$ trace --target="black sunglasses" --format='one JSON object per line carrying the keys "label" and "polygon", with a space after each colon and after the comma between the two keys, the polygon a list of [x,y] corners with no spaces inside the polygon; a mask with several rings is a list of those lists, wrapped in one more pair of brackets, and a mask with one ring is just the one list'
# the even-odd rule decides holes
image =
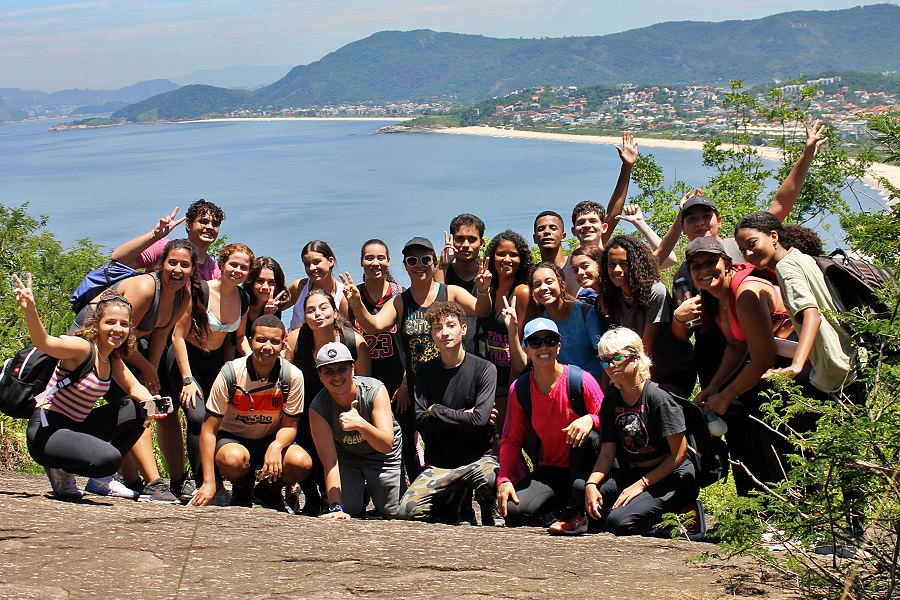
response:
{"label": "black sunglasses", "polygon": [[407,266],[414,267],[421,263],[422,265],[427,266],[434,262],[434,257],[431,255],[426,255],[422,256],[408,256],[404,258],[404,261]]}
{"label": "black sunglasses", "polygon": [[525,342],[531,349],[540,349],[542,346],[553,347],[560,343],[560,336],[552,333],[544,336],[532,336],[526,339]]}

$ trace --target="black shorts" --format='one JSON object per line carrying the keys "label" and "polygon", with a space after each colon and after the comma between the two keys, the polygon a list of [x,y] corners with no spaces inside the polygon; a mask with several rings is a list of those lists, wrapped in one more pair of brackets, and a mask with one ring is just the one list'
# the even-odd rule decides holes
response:
{"label": "black shorts", "polygon": [[244,438],[225,431],[220,430],[217,435],[216,446],[216,454],[225,444],[235,443],[240,445],[247,449],[250,455],[250,465],[252,469],[261,469],[264,464],[265,459],[265,455],[271,443],[275,440],[276,436],[272,435],[257,439]]}

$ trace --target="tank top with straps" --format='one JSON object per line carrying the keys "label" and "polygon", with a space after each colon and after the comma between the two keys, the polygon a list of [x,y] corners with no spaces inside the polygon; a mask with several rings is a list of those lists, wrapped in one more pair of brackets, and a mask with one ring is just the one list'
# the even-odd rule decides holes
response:
{"label": "tank top with straps", "polygon": [[[431,305],[425,306],[419,305],[413,298],[411,289],[407,289],[401,295],[403,303],[403,311],[400,318],[398,335],[400,339],[407,376],[407,384],[409,388],[413,389],[416,370],[418,365],[439,356],[440,352],[431,337],[430,328],[424,317],[425,312]],[[448,289],[446,285],[436,282],[437,288],[437,293],[433,302],[448,302]]]}

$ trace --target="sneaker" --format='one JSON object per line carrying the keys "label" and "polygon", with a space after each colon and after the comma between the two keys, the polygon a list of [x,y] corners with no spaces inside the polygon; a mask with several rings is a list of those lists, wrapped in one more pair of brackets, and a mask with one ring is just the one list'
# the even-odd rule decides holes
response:
{"label": "sneaker", "polygon": [[76,480],[74,475],[68,473],[61,469],[51,468],[45,468],[46,473],[51,484],[52,491],[55,496],[61,499],[81,499],[84,493],[78,489]]}
{"label": "sneaker", "polygon": [[231,492],[232,497],[230,506],[236,506],[249,508],[252,507],[253,500],[252,493],[256,478],[255,470],[250,469],[242,480],[233,482]]}
{"label": "sneaker", "polygon": [[169,487],[161,477],[154,481],[145,485],[138,499],[140,502],[150,502],[175,504],[179,503],[178,498],[170,491]]}
{"label": "sneaker", "polygon": [[171,488],[174,493],[182,504],[187,504],[193,497],[198,492],[194,481],[189,478],[186,478],[181,480],[174,482]]}
{"label": "sneaker", "polygon": [[233,498],[233,494],[223,487],[217,490],[214,495],[211,504],[214,506],[224,507],[228,506],[232,506]]}
{"label": "sneaker", "polygon": [[86,483],[85,491],[93,494],[105,496],[135,499],[139,496],[139,493],[126,486],[120,475],[115,474],[110,476],[101,478],[90,478]]}
{"label": "sneaker", "polygon": [[469,498],[469,503],[459,507],[457,524],[463,526],[463,525],[476,526],[478,525],[474,508],[471,503],[471,498]]}
{"label": "sneaker", "polygon": [[481,515],[481,525],[484,526],[505,527],[505,519],[500,516],[498,504],[495,497],[491,500],[486,500],[479,503]]}
{"label": "sneaker", "polygon": [[286,487],[284,495],[285,504],[296,514],[300,513],[300,505],[299,484],[294,484]]}
{"label": "sneaker", "polygon": [[290,514],[294,514],[292,510],[285,504],[282,492],[282,486],[274,485],[261,481],[252,489],[252,499],[254,503],[258,504],[262,507]]}
{"label": "sneaker", "polygon": [[680,514],[688,515],[688,518],[683,522],[682,529],[684,534],[692,541],[699,541],[704,539],[707,531],[705,515],[701,501],[697,499],[695,502],[681,510]]}
{"label": "sneaker", "polygon": [[576,512],[571,518],[565,521],[561,519],[556,521],[547,528],[550,535],[580,535],[588,531],[588,523],[587,518],[583,512]]}

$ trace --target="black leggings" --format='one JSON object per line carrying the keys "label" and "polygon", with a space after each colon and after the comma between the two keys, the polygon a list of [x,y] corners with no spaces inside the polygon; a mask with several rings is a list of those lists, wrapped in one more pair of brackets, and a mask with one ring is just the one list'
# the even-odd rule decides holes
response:
{"label": "black leggings", "polygon": [[39,464],[45,467],[62,469],[73,474],[89,477],[103,477],[115,474],[119,469],[123,455],[127,453],[144,432],[145,412],[131,399],[112,401],[105,405],[93,409],[83,422],[75,421],[55,411],[44,410],[47,426],[41,424],[41,409],[37,409],[32,413],[27,430],[27,444],[30,455]]}

